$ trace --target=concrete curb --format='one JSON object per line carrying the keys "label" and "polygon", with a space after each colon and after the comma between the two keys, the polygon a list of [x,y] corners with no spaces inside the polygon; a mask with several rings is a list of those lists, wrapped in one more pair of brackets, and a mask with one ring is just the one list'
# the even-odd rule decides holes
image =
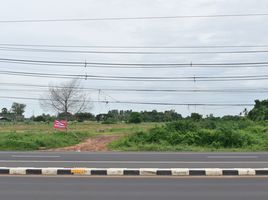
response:
{"label": "concrete curb", "polygon": [[34,168],[30,167],[24,168],[18,167],[14,168],[4,167],[0,167],[0,175],[70,175],[93,176],[268,176],[268,168]]}

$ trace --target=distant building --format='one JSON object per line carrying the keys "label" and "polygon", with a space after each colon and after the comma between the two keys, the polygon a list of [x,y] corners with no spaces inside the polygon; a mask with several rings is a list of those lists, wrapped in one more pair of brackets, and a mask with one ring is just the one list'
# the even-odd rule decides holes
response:
{"label": "distant building", "polygon": [[24,121],[24,115],[17,115],[13,113],[3,114],[0,113],[0,121]]}
{"label": "distant building", "polygon": [[11,120],[5,117],[1,116],[0,117],[0,121],[5,121],[3,122],[7,121],[11,121]]}

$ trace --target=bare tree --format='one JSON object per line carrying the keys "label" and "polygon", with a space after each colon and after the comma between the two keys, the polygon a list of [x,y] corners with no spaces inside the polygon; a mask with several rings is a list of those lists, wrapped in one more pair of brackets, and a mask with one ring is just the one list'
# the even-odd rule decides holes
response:
{"label": "bare tree", "polygon": [[73,114],[86,111],[87,110],[91,108],[91,104],[88,95],[84,92],[80,86],[80,82],[77,79],[62,83],[58,85],[50,86],[47,94],[43,97],[40,100],[41,107],[46,110],[50,110],[55,112],[59,114],[59,113],[63,113],[66,119],[69,113]]}

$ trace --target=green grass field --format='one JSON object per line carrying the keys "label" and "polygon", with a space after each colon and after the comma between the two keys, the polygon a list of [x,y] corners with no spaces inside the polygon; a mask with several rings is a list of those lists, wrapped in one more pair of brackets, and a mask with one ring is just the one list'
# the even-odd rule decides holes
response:
{"label": "green grass field", "polygon": [[268,151],[268,125],[266,121],[258,122],[254,122],[246,119],[236,120],[214,120],[204,119],[199,121],[187,120],[181,120],[156,127],[146,131],[140,131],[122,138],[117,141],[110,143],[109,147],[114,150],[127,151],[202,151],[254,151]]}
{"label": "green grass field", "polygon": [[200,121],[185,120],[169,123],[152,123],[130,124],[123,123],[113,124],[103,124],[95,122],[71,122],[67,131],[54,131],[53,124],[33,122],[25,123],[0,123],[0,150],[40,150],[71,146],[79,143],[90,137],[95,137],[105,135],[122,135],[122,138],[109,144],[109,149],[116,151],[268,151],[268,123],[264,121],[260,122],[254,122],[246,119],[234,120],[214,120],[204,119]]}
{"label": "green grass field", "polygon": [[138,124],[140,125],[130,124],[102,124],[94,122],[72,123],[69,124],[68,131],[54,131],[52,123],[37,123],[31,122],[29,123],[0,123],[0,150],[34,150],[47,149],[70,146],[77,144],[81,142],[87,138],[96,136],[101,135],[112,135],[110,134],[119,135],[125,135],[137,132],[138,131],[145,131],[155,126],[155,123]]}

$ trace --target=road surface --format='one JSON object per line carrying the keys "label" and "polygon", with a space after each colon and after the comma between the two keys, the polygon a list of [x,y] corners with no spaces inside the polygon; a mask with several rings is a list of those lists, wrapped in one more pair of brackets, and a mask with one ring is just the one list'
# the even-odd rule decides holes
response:
{"label": "road surface", "polygon": [[8,200],[46,200],[50,199],[57,200],[75,200],[73,199],[86,200],[90,199],[99,200],[107,199],[112,200],[132,200],[136,199],[157,200],[163,199],[176,200],[180,199],[195,200],[224,200],[228,199],[243,200],[268,200],[268,189],[267,191],[268,182],[268,178],[131,178],[115,178],[71,177],[28,177],[22,176],[6,177],[4,176],[0,178],[0,189],[1,199]]}
{"label": "road surface", "polygon": [[0,152],[0,167],[86,167],[93,168],[97,167],[102,168],[144,168],[148,167],[157,168],[212,168],[216,167],[223,168],[268,168],[268,152],[258,153],[166,153],[146,152],[136,153],[132,152],[128,153],[120,152],[106,152],[102,153],[84,152]]}

